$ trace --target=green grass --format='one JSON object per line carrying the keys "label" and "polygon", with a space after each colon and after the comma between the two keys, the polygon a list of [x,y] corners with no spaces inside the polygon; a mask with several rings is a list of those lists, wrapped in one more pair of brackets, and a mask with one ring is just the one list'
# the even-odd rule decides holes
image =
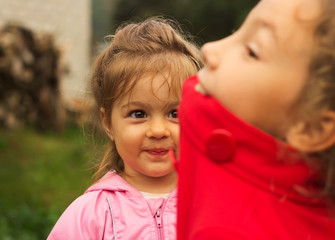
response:
{"label": "green grass", "polygon": [[4,130],[0,130],[0,189],[1,193],[0,202],[0,238],[4,240],[21,239],[19,240],[41,239],[45,239],[55,223],[61,214],[70,203],[77,197],[82,194],[91,183],[93,154],[91,151],[90,143],[84,138],[80,127],[73,126],[67,128],[63,134],[58,134],[50,132],[46,133],[39,133],[30,128],[25,129],[14,132],[9,132]]}

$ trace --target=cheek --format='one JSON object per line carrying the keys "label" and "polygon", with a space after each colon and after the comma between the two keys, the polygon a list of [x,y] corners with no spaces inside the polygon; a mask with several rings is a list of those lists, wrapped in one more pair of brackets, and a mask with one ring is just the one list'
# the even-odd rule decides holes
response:
{"label": "cheek", "polygon": [[229,54],[230,60],[226,61],[227,57],[221,59],[220,65],[215,71],[209,72],[211,73],[206,80],[205,84],[208,89],[206,89],[210,95],[217,99],[220,103],[226,106],[228,104],[235,101],[239,101],[245,97],[247,97],[248,93],[250,90],[250,81],[249,79],[251,74],[244,73],[249,70],[240,62],[236,58],[236,57]]}
{"label": "cheek", "polygon": [[113,127],[114,132],[113,134],[116,145],[122,147],[127,148],[132,148],[127,146],[129,145],[133,145],[139,142],[140,140],[140,134],[141,134],[137,128],[136,127],[132,127],[126,126],[122,124],[117,125],[116,123],[117,127]]}
{"label": "cheek", "polygon": [[241,80],[239,77],[230,72],[226,71],[220,71],[222,72],[217,72],[216,79],[210,86],[209,92],[211,96],[212,96],[219,102],[223,105],[229,108],[233,107],[234,105],[246,100],[250,94],[250,88],[246,82]]}
{"label": "cheek", "polygon": [[180,128],[179,124],[173,124],[173,125],[170,129],[172,138],[176,146],[178,147],[179,143],[180,132]]}
{"label": "cheek", "polygon": [[117,151],[120,156],[123,160],[123,161],[128,162],[132,159],[135,159],[138,154],[139,144],[139,143],[138,139],[135,139],[131,136],[121,135],[123,136],[116,136],[115,139],[115,143]]}
{"label": "cheek", "polygon": [[128,143],[126,142],[133,144],[140,141],[142,138],[144,134],[142,130],[137,127],[125,127],[119,126],[114,132],[114,140],[117,142]]}

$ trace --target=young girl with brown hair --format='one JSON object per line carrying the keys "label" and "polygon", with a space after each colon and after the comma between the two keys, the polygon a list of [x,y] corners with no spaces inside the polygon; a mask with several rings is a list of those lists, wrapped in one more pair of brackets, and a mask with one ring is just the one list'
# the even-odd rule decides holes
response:
{"label": "young girl with brown hair", "polygon": [[49,236],[48,240],[63,239],[176,239],[176,191],[177,175],[168,156],[168,150],[177,151],[179,140],[179,123],[177,114],[180,98],[180,93],[182,82],[200,69],[201,63],[200,53],[195,45],[186,39],[175,23],[159,18],[155,18],[139,23],[128,24],[119,28],[114,35],[110,44],[104,52],[96,59],[91,82],[91,86],[103,127],[110,141],[110,148],[106,153],[99,167],[98,174],[107,173],[96,183],[70,205],[57,222]]}

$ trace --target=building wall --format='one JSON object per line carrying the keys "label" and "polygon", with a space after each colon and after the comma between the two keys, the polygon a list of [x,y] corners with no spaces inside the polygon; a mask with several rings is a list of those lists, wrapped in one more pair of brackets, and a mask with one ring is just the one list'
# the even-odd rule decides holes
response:
{"label": "building wall", "polygon": [[55,36],[56,43],[64,50],[64,56],[63,60],[69,69],[69,74],[61,81],[61,89],[64,99],[68,100],[85,97],[86,91],[86,83],[88,79],[88,75],[90,70],[90,52],[91,30],[91,0],[0,0],[0,27],[9,22],[14,22],[27,27],[37,33],[50,33]]}

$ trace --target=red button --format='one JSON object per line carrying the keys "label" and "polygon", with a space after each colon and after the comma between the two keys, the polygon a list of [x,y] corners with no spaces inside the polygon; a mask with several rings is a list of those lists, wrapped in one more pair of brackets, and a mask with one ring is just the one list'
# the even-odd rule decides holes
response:
{"label": "red button", "polygon": [[208,139],[206,143],[206,148],[207,154],[210,158],[213,161],[219,164],[224,162],[231,161],[235,153],[236,149],[236,141],[232,134],[226,130],[222,129],[215,129],[211,134]]}

